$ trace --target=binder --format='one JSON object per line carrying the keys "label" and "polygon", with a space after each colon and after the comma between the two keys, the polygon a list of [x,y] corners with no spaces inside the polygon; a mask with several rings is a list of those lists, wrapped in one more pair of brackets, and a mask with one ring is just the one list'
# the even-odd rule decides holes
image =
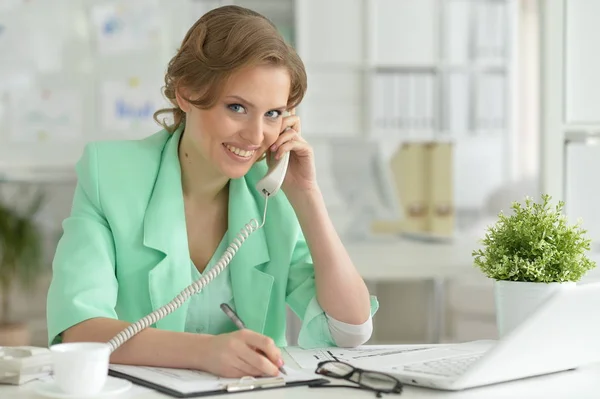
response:
{"label": "binder", "polygon": [[145,387],[176,398],[188,398],[213,396],[263,390],[290,388],[304,386],[318,386],[329,383],[327,379],[318,377],[287,380],[286,377],[281,376],[269,378],[262,378],[244,377],[240,379],[222,379],[222,383],[211,382],[206,384],[206,389],[199,388],[194,390],[178,389],[168,384],[161,383],[149,376],[145,378],[140,376],[140,373],[135,373],[127,370],[172,370],[177,373],[176,369],[155,368],[151,367],[121,366],[120,365],[115,367],[111,365],[109,372],[111,376],[128,380],[135,384]]}
{"label": "binder", "polygon": [[428,212],[427,219],[428,232],[436,236],[452,236],[454,232],[455,212],[454,207],[452,145],[452,143],[430,143],[426,146],[428,154],[428,166],[429,172],[428,177],[427,208]]}
{"label": "binder", "polygon": [[406,232],[417,233],[422,233],[427,231],[427,168],[426,152],[423,143],[403,143],[397,152],[395,152],[390,162],[392,172],[396,182],[397,197],[401,199],[405,220],[403,224]]}
{"label": "binder", "polygon": [[393,155],[390,161],[390,166],[396,191],[396,196],[399,200],[402,210],[403,220],[375,220],[371,225],[372,232],[378,234],[395,234],[399,233],[414,237],[423,238],[446,239],[454,235],[455,224],[453,143],[448,142],[404,142]]}

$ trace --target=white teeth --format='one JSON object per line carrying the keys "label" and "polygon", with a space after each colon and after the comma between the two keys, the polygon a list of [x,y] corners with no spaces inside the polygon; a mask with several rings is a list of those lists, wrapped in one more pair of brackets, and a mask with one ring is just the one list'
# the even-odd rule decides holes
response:
{"label": "white teeth", "polygon": [[230,151],[234,153],[239,156],[248,158],[251,157],[254,153],[253,149],[252,151],[250,151],[241,149],[230,145],[226,145],[226,148]]}

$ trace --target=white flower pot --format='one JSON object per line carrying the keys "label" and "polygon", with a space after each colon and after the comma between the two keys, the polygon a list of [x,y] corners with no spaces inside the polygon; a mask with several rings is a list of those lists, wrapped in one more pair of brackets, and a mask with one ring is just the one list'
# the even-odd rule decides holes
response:
{"label": "white flower pot", "polygon": [[544,302],[553,294],[560,290],[570,289],[576,286],[576,282],[553,283],[521,282],[515,281],[495,281],[495,295],[496,317],[498,333],[500,338],[507,334],[526,319],[534,310]]}

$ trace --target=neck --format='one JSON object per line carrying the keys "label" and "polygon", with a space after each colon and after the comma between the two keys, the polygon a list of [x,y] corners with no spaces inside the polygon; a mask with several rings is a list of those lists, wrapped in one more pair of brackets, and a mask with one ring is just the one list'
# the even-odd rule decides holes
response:
{"label": "neck", "polygon": [[210,203],[220,200],[227,191],[229,179],[213,167],[199,154],[190,146],[185,134],[183,134],[178,151],[182,174],[182,185],[184,197],[185,197],[195,202]]}

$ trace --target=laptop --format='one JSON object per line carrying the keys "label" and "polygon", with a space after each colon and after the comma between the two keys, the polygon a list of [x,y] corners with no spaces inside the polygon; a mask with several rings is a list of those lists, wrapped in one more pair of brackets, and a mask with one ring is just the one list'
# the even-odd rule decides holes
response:
{"label": "laptop", "polygon": [[424,358],[386,368],[386,372],[393,375],[405,384],[453,391],[510,381],[574,369],[580,366],[600,361],[600,316],[598,309],[600,302],[600,283],[582,284],[557,293],[535,310],[530,317],[498,341],[477,341],[470,343],[451,345],[437,345],[421,353]]}

